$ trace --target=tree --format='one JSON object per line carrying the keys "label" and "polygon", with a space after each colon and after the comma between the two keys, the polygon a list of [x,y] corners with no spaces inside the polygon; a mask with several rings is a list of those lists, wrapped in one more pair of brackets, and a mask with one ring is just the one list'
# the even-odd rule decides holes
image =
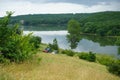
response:
{"label": "tree", "polygon": [[86,22],[83,27],[83,29],[82,29],[84,33],[95,33],[96,30],[95,23],[91,22]]}
{"label": "tree", "polygon": [[[33,54],[35,50],[34,47],[34,45],[35,47],[34,42],[30,42],[31,36],[32,34],[31,33],[27,35],[23,35],[23,31],[19,30],[18,26],[18,25],[13,26],[9,26],[10,16],[11,18],[12,12],[7,12],[7,16],[3,17],[5,18],[0,19],[0,24],[1,22],[0,27],[0,62],[3,62],[3,64],[5,60],[7,60],[11,62],[21,62],[31,57]],[[19,31],[19,34],[18,32]]]}
{"label": "tree", "polygon": [[70,44],[71,49],[72,49],[76,48],[78,43],[80,39],[79,35],[80,33],[80,26],[79,22],[73,19],[71,19],[68,23],[68,29],[67,27],[68,31],[69,34],[67,35],[67,39]]}
{"label": "tree", "polygon": [[53,50],[57,50],[59,53],[59,48],[56,37],[53,41],[53,44],[49,44],[49,47]]}
{"label": "tree", "polygon": [[33,44],[36,49],[40,47],[41,41],[41,37],[37,36],[31,36],[30,43],[34,43]]}
{"label": "tree", "polygon": [[119,46],[120,46],[120,36],[118,36],[116,41],[115,44]]}
{"label": "tree", "polygon": [[58,50],[59,49],[56,37],[53,41],[53,48],[54,50]]}

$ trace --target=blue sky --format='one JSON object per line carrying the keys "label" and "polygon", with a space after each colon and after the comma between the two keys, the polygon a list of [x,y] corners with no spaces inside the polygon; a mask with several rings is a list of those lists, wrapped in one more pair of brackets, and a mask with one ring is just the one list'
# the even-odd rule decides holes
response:
{"label": "blue sky", "polygon": [[94,12],[109,11],[120,11],[120,6],[119,8],[120,2],[120,0],[0,0],[0,16],[4,16],[6,11],[13,11],[15,12],[14,15],[18,15],[31,14],[49,14],[47,13],[51,14],[66,13],[90,13]]}

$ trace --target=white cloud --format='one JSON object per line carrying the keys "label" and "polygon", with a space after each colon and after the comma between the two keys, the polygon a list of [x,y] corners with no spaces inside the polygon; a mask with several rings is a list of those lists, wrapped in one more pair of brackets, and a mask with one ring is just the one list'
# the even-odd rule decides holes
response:
{"label": "white cloud", "polygon": [[43,13],[41,14],[48,13],[88,13],[92,12],[107,11],[120,11],[119,5],[120,3],[113,2],[112,4],[112,2],[106,3],[105,2],[101,3],[91,6],[84,5],[80,4],[66,3],[34,3],[27,1],[22,1],[24,0],[16,1],[13,0],[9,1],[0,1],[0,16],[4,16],[6,11],[15,11],[14,15],[18,15],[29,14],[38,14]]}

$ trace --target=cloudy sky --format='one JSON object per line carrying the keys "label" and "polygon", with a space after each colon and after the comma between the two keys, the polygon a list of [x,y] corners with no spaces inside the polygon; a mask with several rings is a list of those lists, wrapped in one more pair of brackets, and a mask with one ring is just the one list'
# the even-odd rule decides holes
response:
{"label": "cloudy sky", "polygon": [[13,11],[15,12],[14,15],[18,15],[31,14],[49,14],[47,13],[51,14],[64,13],[89,13],[93,12],[108,11],[120,11],[120,6],[119,8],[120,2],[120,0],[0,0],[0,17],[5,15],[5,12],[8,11]]}

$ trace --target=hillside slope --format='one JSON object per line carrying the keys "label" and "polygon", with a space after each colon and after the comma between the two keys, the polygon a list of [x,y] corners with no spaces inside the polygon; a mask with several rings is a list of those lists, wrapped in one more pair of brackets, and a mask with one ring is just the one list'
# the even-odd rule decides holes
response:
{"label": "hillside slope", "polygon": [[107,36],[119,36],[120,34],[120,11],[106,11],[106,12],[90,13],[85,13],[69,14],[38,14],[28,15],[24,15],[13,17],[11,19],[11,24],[19,23],[21,24],[22,22],[22,27],[24,27],[24,30],[35,30],[39,31],[44,30],[67,30],[67,24],[70,19],[74,19],[78,21],[79,21],[81,29],[81,32],[85,33],[96,34],[104,36],[106,35]]}
{"label": "hillside slope", "polygon": [[119,21],[120,19],[120,11],[108,11],[104,12],[90,13],[81,13],[71,14],[73,13],[69,14],[33,14],[25,15],[15,16],[11,18],[11,23],[21,22],[19,21],[24,20],[24,25],[32,25],[32,26],[36,25],[36,26],[40,24],[52,24],[54,25],[67,24],[69,20],[73,18],[84,24],[84,23],[89,22],[109,21]]}
{"label": "hillside slope", "polygon": [[[41,57],[42,59],[39,63],[38,59],[37,62],[35,57],[33,58],[35,59],[30,62],[25,62],[21,64],[14,64],[14,63],[7,66],[0,66],[0,79],[5,80],[120,80],[120,77],[118,77],[114,75],[109,73],[106,68],[105,66],[95,63],[89,62],[82,60],[81,60],[76,57],[71,57],[64,55],[60,54],[56,55],[43,53],[38,53],[36,57]],[[1,79],[5,77],[7,79]]]}

